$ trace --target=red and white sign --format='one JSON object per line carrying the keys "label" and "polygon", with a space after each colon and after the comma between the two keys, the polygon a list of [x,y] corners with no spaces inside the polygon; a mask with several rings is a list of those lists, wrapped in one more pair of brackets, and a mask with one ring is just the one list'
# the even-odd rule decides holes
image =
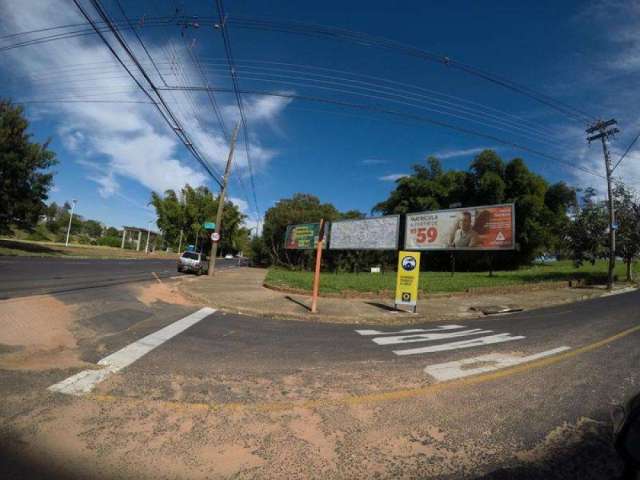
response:
{"label": "red and white sign", "polygon": [[500,205],[472,207],[411,214],[406,214],[405,250],[504,250],[515,249],[515,217],[513,204]]}
{"label": "red and white sign", "polygon": [[211,234],[211,240],[214,242],[218,242],[220,239],[220,234],[216,232],[215,232]]}

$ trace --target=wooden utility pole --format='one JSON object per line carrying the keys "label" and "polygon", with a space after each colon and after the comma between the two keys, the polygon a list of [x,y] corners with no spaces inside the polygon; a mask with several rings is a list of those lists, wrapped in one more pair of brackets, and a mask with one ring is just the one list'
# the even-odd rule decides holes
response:
{"label": "wooden utility pole", "polygon": [[217,240],[212,240],[211,245],[208,273],[209,277],[214,275],[218,243],[220,236],[222,217],[228,178],[230,172],[232,160],[240,124],[240,122],[238,122],[233,132],[227,161],[220,192],[218,199],[218,204],[214,234],[217,238]]}
{"label": "wooden utility pole", "polygon": [[607,282],[607,287],[610,291],[613,288],[615,263],[615,233],[616,229],[615,220],[614,201],[612,193],[612,169],[610,156],[607,145],[607,139],[620,131],[616,128],[608,128],[618,123],[614,118],[607,121],[599,121],[587,129],[586,133],[591,135],[587,137],[588,143],[600,139],[602,143],[606,172],[608,199],[609,227],[609,260]]}
{"label": "wooden utility pole", "polygon": [[319,232],[317,245],[316,258],[314,277],[313,286],[312,296],[311,313],[317,313],[317,303],[319,291],[320,275],[321,264],[323,245],[324,219],[320,219]]}

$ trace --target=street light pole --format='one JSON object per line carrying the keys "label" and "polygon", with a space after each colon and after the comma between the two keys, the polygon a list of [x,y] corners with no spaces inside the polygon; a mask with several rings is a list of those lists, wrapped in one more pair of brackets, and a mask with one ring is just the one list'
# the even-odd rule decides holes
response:
{"label": "street light pole", "polygon": [[147,236],[145,249],[145,253],[148,253],[149,244],[150,234],[150,225],[152,222],[152,220],[150,220],[149,222],[148,220]]}
{"label": "street light pole", "polygon": [[[219,238],[221,227],[224,202],[228,178],[230,171],[231,165],[238,133],[240,126],[240,122],[238,122],[233,132],[227,161],[226,165],[219,197],[218,198],[218,204],[215,228],[214,232]],[[212,239],[209,262],[208,275],[213,277],[214,273],[216,260],[218,240],[215,241]]]}
{"label": "street light pole", "polygon": [[72,206],[70,214],[70,218],[69,222],[68,227],[66,238],[65,246],[69,246],[70,231],[72,223],[72,220],[74,211],[77,201],[78,200],[74,199],[72,201]]}

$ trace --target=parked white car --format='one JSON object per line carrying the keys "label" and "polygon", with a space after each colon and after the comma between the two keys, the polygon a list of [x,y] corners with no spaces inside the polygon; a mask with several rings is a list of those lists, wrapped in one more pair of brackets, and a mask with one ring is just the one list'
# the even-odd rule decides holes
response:
{"label": "parked white car", "polygon": [[208,258],[202,253],[186,251],[182,254],[178,261],[177,268],[177,272],[192,272],[198,275],[205,273],[207,273],[209,265]]}

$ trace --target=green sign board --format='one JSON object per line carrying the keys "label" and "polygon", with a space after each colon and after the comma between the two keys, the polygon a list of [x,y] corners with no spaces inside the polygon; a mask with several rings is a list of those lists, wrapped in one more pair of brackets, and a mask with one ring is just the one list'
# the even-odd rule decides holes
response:
{"label": "green sign board", "polygon": [[[312,223],[308,224],[288,225],[285,238],[285,249],[312,249],[316,248],[319,237],[320,229],[320,223]],[[326,242],[323,247],[326,248]]]}
{"label": "green sign board", "polygon": [[213,222],[208,221],[203,224],[203,228],[207,230],[213,230],[216,228],[216,224]]}

